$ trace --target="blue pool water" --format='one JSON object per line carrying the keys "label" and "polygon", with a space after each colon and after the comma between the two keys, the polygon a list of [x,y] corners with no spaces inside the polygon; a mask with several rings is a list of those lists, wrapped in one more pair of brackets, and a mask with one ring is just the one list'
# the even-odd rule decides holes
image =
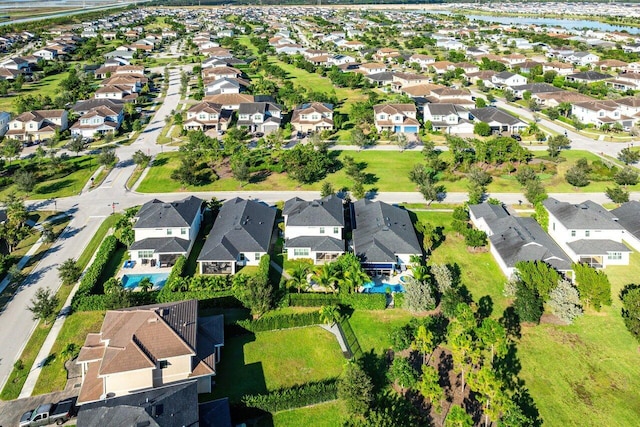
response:
{"label": "blue pool water", "polygon": [[376,293],[399,292],[404,292],[403,286],[399,284],[391,284],[383,283],[377,284],[374,282],[368,282],[363,285],[365,293]]}
{"label": "blue pool water", "polygon": [[122,278],[122,283],[124,288],[130,290],[134,290],[142,280],[147,276],[153,284],[155,289],[162,288],[166,281],[169,274],[167,273],[155,273],[153,274],[125,274]]}

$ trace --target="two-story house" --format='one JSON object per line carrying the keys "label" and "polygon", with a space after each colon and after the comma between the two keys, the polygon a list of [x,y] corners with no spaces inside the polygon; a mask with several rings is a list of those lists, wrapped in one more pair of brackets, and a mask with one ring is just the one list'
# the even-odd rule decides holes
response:
{"label": "two-story house", "polygon": [[621,242],[626,238],[624,227],[618,223],[614,214],[608,211],[598,204],[589,200],[579,204],[573,204],[559,201],[553,198],[549,198],[542,202],[549,215],[548,224],[548,232],[551,236],[575,262],[585,263],[598,268],[604,268],[609,265],[628,265],[631,250]]}
{"label": "two-story house", "polygon": [[612,125],[616,123],[620,123],[624,129],[630,129],[636,119],[622,114],[620,106],[616,101],[610,100],[592,100],[594,101],[581,102],[573,104],[571,112],[574,115],[584,124],[592,124],[599,128],[605,124]]}
{"label": "two-story house", "polygon": [[235,197],[225,202],[222,206],[197,260],[200,274],[234,274],[241,268],[245,266],[257,266],[262,256],[269,253],[274,237],[274,228],[276,213],[276,209],[259,202]]}
{"label": "two-story house", "polygon": [[44,48],[37,50],[32,54],[35,56],[44,60],[46,60],[50,61],[54,60],[58,57],[58,53],[56,50],[47,48]]}
{"label": "two-story house", "polygon": [[446,134],[473,134],[474,124],[470,121],[469,113],[467,109],[458,105],[449,103],[427,103],[424,107],[424,122],[430,122],[432,126],[433,130],[442,132]]}
{"label": "two-story house", "polygon": [[569,61],[576,65],[581,66],[589,66],[600,60],[599,56],[589,52],[574,52],[566,58]]}
{"label": "two-story house", "polygon": [[96,133],[103,134],[114,132],[119,129],[123,121],[124,117],[123,108],[113,109],[106,106],[99,106],[92,109],[83,115],[70,128],[72,136],[79,136],[88,138],[93,137]]}
{"label": "two-story house", "polygon": [[82,382],[77,402],[79,405],[127,395],[143,390],[155,389],[171,384],[196,380],[198,393],[210,393],[212,388],[212,379],[216,373],[216,365],[220,360],[220,350],[224,343],[224,321],[222,315],[198,319],[198,300],[188,300],[179,302],[150,305],[107,311],[100,332],[88,334],[75,363],[81,366]]}
{"label": "two-story house", "polygon": [[213,102],[203,101],[190,108],[187,112],[187,117],[183,124],[183,128],[186,130],[200,130],[204,131],[213,130],[217,131],[222,130],[226,130],[231,117],[231,111],[223,109],[221,105]]}
{"label": "two-story house", "polygon": [[483,122],[488,124],[494,134],[505,132],[518,133],[529,127],[526,123],[517,118],[494,107],[485,107],[477,109],[470,109],[470,118],[474,120],[474,122]]}
{"label": "two-story house", "polygon": [[169,203],[154,199],[144,204],[140,209],[134,219],[133,229],[135,236],[134,242],[129,248],[130,259],[145,264],[161,267],[171,267],[181,255],[188,256],[198,234],[202,220],[202,200],[194,196],[190,196],[182,200]]}
{"label": "two-story house", "polygon": [[426,69],[430,66],[429,65],[434,63],[435,62],[435,58],[434,57],[422,54],[413,54],[409,59],[409,63],[413,64],[414,63],[418,64],[422,69]]}
{"label": "two-story house", "polygon": [[292,114],[291,123],[295,131],[304,133],[309,132],[320,132],[326,130],[333,130],[333,104],[314,102],[298,105],[294,110]]}
{"label": "two-story house", "polygon": [[374,202],[368,199],[360,199],[352,205],[353,209],[351,219],[353,230],[353,251],[360,259],[363,268],[371,275],[390,275],[395,271],[405,271],[412,262],[412,256],[422,257],[423,252],[408,212],[401,208],[378,201]]}
{"label": "two-story house", "polygon": [[343,201],[334,194],[318,200],[306,201],[296,197],[286,201],[283,209],[285,246],[288,259],[296,259],[303,258],[313,260],[314,264],[322,264],[333,261],[339,256],[345,252],[344,229],[345,223]]}
{"label": "two-story house", "polygon": [[364,63],[366,64],[361,64],[359,68],[361,70],[366,74],[375,74],[385,72],[387,68],[385,64],[379,63]]}
{"label": "two-story house", "polygon": [[66,110],[36,110],[34,111],[26,112],[19,115],[9,122],[9,128],[5,135],[9,138],[25,141],[39,141],[54,137],[56,129],[63,131],[67,129],[68,125],[68,114]]}
{"label": "two-story house", "polygon": [[387,131],[398,133],[418,133],[420,125],[416,117],[417,111],[415,104],[379,104],[374,107],[374,122],[378,132]]}
{"label": "two-story house", "polygon": [[273,103],[267,102],[255,102],[251,103],[241,103],[238,112],[238,117],[237,126],[247,128],[251,132],[259,132],[266,135],[277,130],[281,124],[282,116],[282,111],[281,107]]}

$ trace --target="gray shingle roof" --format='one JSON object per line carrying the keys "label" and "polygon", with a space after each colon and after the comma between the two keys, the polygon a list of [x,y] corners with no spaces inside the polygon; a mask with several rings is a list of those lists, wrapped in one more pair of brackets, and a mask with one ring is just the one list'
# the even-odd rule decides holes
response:
{"label": "gray shingle roof", "polygon": [[640,239],[640,201],[631,201],[623,204],[619,207],[609,212],[616,217],[620,225],[628,232]]}
{"label": "gray shingle roof", "polygon": [[239,198],[233,198],[223,204],[207,239],[198,258],[198,261],[235,261],[240,252],[266,252],[269,248],[276,214],[276,210],[264,204],[250,200],[246,200]]}
{"label": "gray shingle roof", "polygon": [[502,124],[511,125],[515,125],[523,122],[517,118],[494,107],[486,107],[482,108],[476,109],[471,109],[470,112],[471,115],[482,122],[489,123],[494,121]]}
{"label": "gray shingle roof", "polygon": [[130,246],[129,250],[154,250],[155,253],[185,253],[189,250],[190,241],[188,240],[175,237],[160,237],[156,238],[147,238],[135,242]]}
{"label": "gray shingle roof", "polygon": [[364,262],[374,263],[379,262],[396,262],[396,254],[411,254],[422,255],[422,250],[408,212],[400,208],[379,201],[373,202],[366,199],[361,199],[354,203],[355,219],[353,234],[353,242],[356,254],[362,258]]}
{"label": "gray shingle roof", "polygon": [[209,402],[201,404],[199,408],[200,418],[199,427],[230,427],[232,426],[229,402],[227,397]]}
{"label": "gray shingle roof", "polygon": [[194,196],[190,196],[182,200],[169,203],[163,202],[157,199],[153,199],[142,206],[137,215],[138,219],[133,228],[135,229],[148,228],[171,227],[189,227],[195,218],[200,212],[202,200]]}
{"label": "gray shingle roof", "polygon": [[249,102],[245,103],[240,103],[239,107],[238,114],[252,114],[259,113],[264,114],[268,111],[282,111],[281,107],[273,103],[263,102]]}
{"label": "gray shingle roof", "polygon": [[283,210],[283,215],[287,215],[287,221],[286,226],[344,226],[343,201],[335,195],[331,195],[319,200],[307,201],[297,198],[286,200]]}
{"label": "gray shingle roof", "polygon": [[571,269],[572,261],[560,247],[541,227],[533,218],[511,216],[502,206],[484,203],[468,207],[476,218],[483,218],[491,231],[489,239],[492,245],[508,268],[513,268],[520,261],[534,261],[539,260],[544,261],[553,267],[561,271],[567,271]]}
{"label": "gray shingle roof", "polygon": [[344,241],[334,238],[326,236],[301,236],[286,240],[286,247],[291,248],[309,248],[313,251],[334,252],[345,252],[345,246]]}
{"label": "gray shingle roof", "polygon": [[609,252],[631,252],[631,250],[622,243],[606,239],[581,239],[573,242],[569,242],[568,246],[573,250],[576,255],[603,255]]}
{"label": "gray shingle roof", "polygon": [[86,427],[100,427],[109,425],[126,426],[189,426],[197,424],[199,419],[198,408],[197,385],[196,380],[184,383],[163,387],[108,399],[82,405],[78,413],[77,424]]}
{"label": "gray shingle roof", "polygon": [[568,229],[573,230],[621,230],[623,227],[614,220],[615,216],[600,205],[589,200],[579,204],[573,204],[559,201],[553,198],[548,198],[543,203],[546,209],[563,225]]}

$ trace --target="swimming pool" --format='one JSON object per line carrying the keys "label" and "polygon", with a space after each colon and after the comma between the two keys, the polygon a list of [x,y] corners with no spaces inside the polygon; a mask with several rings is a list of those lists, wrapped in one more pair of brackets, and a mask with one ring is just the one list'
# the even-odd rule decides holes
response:
{"label": "swimming pool", "polygon": [[376,293],[399,292],[404,292],[404,289],[402,285],[398,284],[379,283],[377,284],[374,282],[368,282],[363,285],[364,289],[364,293]]}
{"label": "swimming pool", "polygon": [[399,279],[402,283],[406,283],[407,279],[408,276],[404,275],[405,276],[400,276]]}
{"label": "swimming pool", "polygon": [[127,274],[123,275],[122,279],[122,283],[124,288],[130,290],[134,290],[138,285],[145,277],[149,278],[152,284],[154,289],[158,289],[163,287],[168,277],[169,273],[154,273],[152,274]]}

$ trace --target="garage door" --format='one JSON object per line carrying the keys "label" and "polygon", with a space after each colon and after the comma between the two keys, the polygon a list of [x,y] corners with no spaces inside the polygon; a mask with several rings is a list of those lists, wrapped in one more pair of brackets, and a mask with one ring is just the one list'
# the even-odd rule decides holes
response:
{"label": "garage door", "polygon": [[417,133],[418,131],[418,130],[417,126],[409,126],[405,127],[405,132],[408,133]]}

